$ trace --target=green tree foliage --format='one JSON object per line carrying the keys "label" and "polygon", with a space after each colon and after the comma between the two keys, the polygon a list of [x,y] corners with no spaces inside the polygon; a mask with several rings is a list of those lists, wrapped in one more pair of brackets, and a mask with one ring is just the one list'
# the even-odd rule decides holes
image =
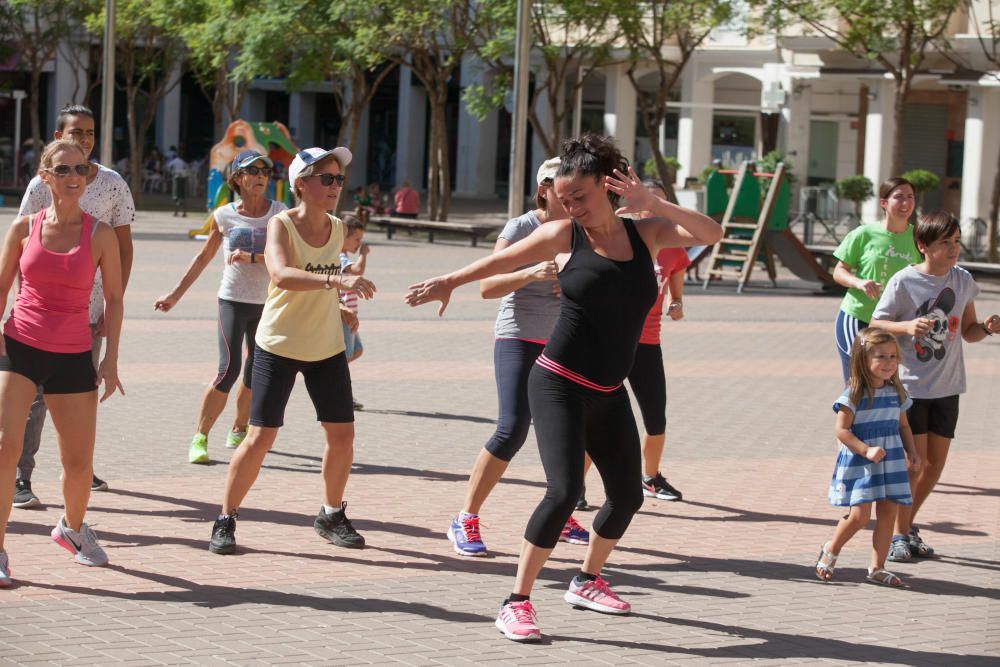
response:
{"label": "green tree foliage", "polygon": [[[732,15],[732,4],[726,0],[654,0],[649,2],[619,4],[615,11],[628,51],[629,62],[628,77],[636,93],[641,119],[660,178],[667,189],[666,194],[671,201],[676,201],[669,167],[658,143],[659,129],[666,119],[670,97],[686,65],[696,49],[714,29],[728,21]],[[648,74],[653,77],[652,86],[642,86],[641,82]],[[643,67],[649,63],[653,64],[650,70]]]}
{"label": "green tree foliage", "polygon": [[915,169],[903,173],[901,177],[911,182],[918,196],[918,208],[922,210],[925,194],[938,189],[940,185],[940,178],[935,174],[929,171],[921,169]]}
{"label": "green tree foliage", "polygon": [[906,98],[912,86],[915,74],[921,69],[934,42],[941,38],[953,14],[966,0],[759,0],[758,4],[764,6],[769,24],[781,35],[787,35],[796,29],[795,24],[802,24],[858,58],[879,64],[895,81],[894,115],[895,126],[890,174],[900,173],[903,125]]}

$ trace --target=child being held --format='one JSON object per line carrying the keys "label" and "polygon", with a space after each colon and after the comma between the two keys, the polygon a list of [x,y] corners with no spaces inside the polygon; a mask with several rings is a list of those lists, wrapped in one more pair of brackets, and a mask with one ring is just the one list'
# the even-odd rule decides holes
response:
{"label": "child being held", "polygon": [[840,443],[836,465],[828,495],[831,505],[850,507],[850,512],[840,520],[830,541],[824,544],[815,567],[817,576],[824,581],[832,580],[836,562],[842,548],[870,519],[872,504],[876,505],[876,523],[872,539],[873,548],[867,581],[894,587],[903,585],[898,576],[884,569],[898,507],[912,504],[906,458],[915,472],[920,466],[906,414],[911,402],[904,390],[898,374],[899,348],[894,337],[884,330],[870,327],[859,332],[853,344],[848,387],[832,406],[836,414],[836,434]]}
{"label": "child being held", "polygon": [[900,377],[913,402],[908,414],[918,455],[927,464],[911,480],[913,506],[899,511],[889,556],[889,561],[910,561],[914,556],[929,557],[935,552],[921,538],[912,520],[930,494],[943,471],[958,419],[960,394],[966,390],[962,341],[977,342],[1000,331],[1000,315],[991,315],[981,322],[977,317],[974,300],[981,290],[968,272],[956,265],[961,249],[961,230],[957,219],[944,211],[921,216],[914,232],[917,247],[923,258],[922,262],[899,271],[889,280],[875,309],[871,326],[880,327],[898,337],[902,351]]}

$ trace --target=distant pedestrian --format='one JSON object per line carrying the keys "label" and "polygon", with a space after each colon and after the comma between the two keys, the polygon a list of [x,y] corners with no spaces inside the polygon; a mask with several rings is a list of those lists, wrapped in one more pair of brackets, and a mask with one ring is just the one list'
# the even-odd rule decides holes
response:
{"label": "distant pedestrian", "polygon": [[[348,214],[343,219],[346,232],[343,248],[340,258],[342,275],[363,276],[366,270],[370,247],[364,243],[365,226],[355,216]],[[359,333],[358,302],[357,292],[349,291],[340,295],[347,312],[342,311],[345,352],[349,364],[357,360],[364,353],[364,347]],[[364,405],[353,399],[354,410],[362,410]],[[351,260],[350,254],[358,254],[358,260]]]}
{"label": "distant pedestrian", "polygon": [[183,217],[187,217],[187,201],[188,183],[191,177],[190,166],[180,155],[176,155],[167,162],[164,168],[171,180],[171,190],[174,206],[173,216],[177,217],[180,211]]}
{"label": "distant pedestrian", "polygon": [[836,507],[850,507],[849,512],[839,522],[832,537],[821,549],[815,568],[817,577],[827,582],[833,579],[836,562],[844,545],[869,522],[873,503],[876,507],[876,523],[873,533],[871,559],[867,577],[870,582],[893,587],[902,586],[902,580],[896,575],[884,569],[898,507],[912,504],[907,468],[917,471],[920,463],[906,413],[912,402],[903,388],[898,371],[900,352],[894,336],[884,330],[870,326],[857,334],[852,349],[848,387],[832,406],[837,415],[835,433],[840,444],[836,464],[828,494],[829,502]]}
{"label": "distant pedestrian", "polygon": [[418,193],[412,187],[409,180],[404,180],[401,186],[396,192],[394,196],[394,207],[391,213],[393,216],[406,218],[417,218],[420,208],[420,198]]}

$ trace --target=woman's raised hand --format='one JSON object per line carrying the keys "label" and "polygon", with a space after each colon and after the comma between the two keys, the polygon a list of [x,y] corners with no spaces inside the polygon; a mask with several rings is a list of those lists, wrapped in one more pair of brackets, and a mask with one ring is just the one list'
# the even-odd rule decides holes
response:
{"label": "woman's raised hand", "polygon": [[605,188],[609,191],[621,196],[626,204],[614,212],[619,216],[631,213],[637,213],[649,210],[651,206],[660,200],[643,185],[631,165],[627,175],[616,169],[611,176],[605,177]]}
{"label": "woman's raised hand", "polygon": [[440,317],[447,307],[453,289],[448,286],[443,277],[435,277],[409,286],[408,291],[404,298],[404,302],[411,307],[419,306],[432,301],[441,301],[438,311]]}
{"label": "woman's raised hand", "polygon": [[352,275],[345,275],[341,274],[340,287],[342,291],[352,291],[357,293],[361,297],[365,299],[372,299],[376,290],[374,283],[370,281],[362,276]]}

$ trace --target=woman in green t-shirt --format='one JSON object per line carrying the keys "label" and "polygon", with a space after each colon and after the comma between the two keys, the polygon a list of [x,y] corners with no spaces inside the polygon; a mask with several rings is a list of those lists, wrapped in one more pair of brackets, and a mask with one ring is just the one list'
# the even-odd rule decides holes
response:
{"label": "woman in green t-shirt", "polygon": [[833,275],[835,281],[848,289],[836,319],[835,334],[838,351],[841,359],[844,380],[847,384],[851,348],[858,332],[867,327],[884,285],[898,271],[922,260],[913,240],[913,227],[907,222],[915,209],[915,190],[910,182],[898,176],[883,182],[879,189],[879,204],[885,215],[882,222],[862,225],[850,232],[833,253],[838,262]]}

